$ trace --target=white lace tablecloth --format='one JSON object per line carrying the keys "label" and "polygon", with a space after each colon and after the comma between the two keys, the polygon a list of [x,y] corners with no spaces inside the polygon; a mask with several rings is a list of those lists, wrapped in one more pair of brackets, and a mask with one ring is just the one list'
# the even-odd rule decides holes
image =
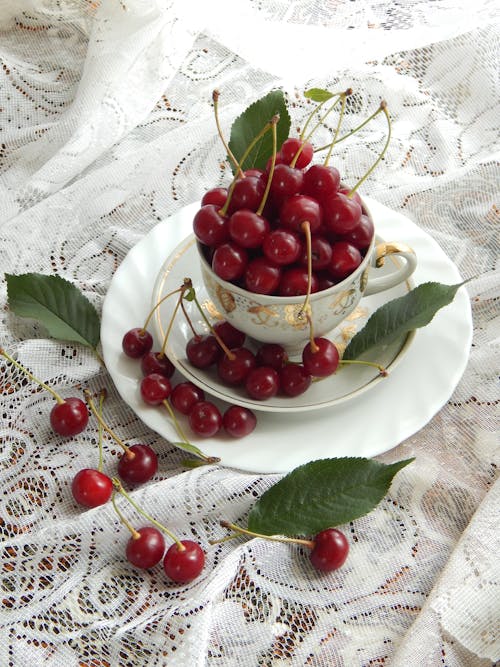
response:
{"label": "white lace tablecloth", "polygon": [[[0,344],[66,397],[84,388],[107,388],[106,417],[123,440],[150,443],[161,455],[158,475],[133,495],[181,536],[197,539],[208,554],[203,576],[185,587],[168,583],[159,568],[145,574],[133,569],[124,558],[125,530],[110,506],[82,512],[72,500],[68,485],[78,469],[95,464],[96,431],[91,427],[74,439],[61,439],[50,430],[47,415],[52,399],[1,362],[0,499],[0,662],[1,666],[142,667],[152,665],[406,667],[410,666],[485,667],[500,658],[498,425],[499,169],[498,3],[489,0],[383,1],[236,0],[219,2],[132,0],[22,0],[0,3],[0,239],[1,295]],[[344,527],[351,541],[350,559],[339,571],[320,577],[294,547],[256,540],[208,544],[224,534],[218,519],[242,520],[258,496],[280,475],[255,475],[214,466],[185,471],[181,452],[146,427],[120,399],[108,375],[87,349],[48,339],[42,327],[7,311],[4,273],[38,272],[63,276],[80,288],[99,309],[114,273],[127,253],[157,222],[229,178],[223,149],[216,135],[211,103],[212,89],[221,90],[221,122],[227,132],[236,115],[272,88],[281,87],[292,103],[293,126],[300,126],[307,112],[299,94],[311,86],[356,90],[354,110],[363,119],[382,97],[388,101],[394,121],[392,145],[384,162],[364,185],[364,193],[407,215],[437,240],[468,282],[474,321],[474,338],[467,370],[449,401],[422,430],[379,459],[387,462],[415,456],[415,462],[397,475],[388,496],[368,515]],[[373,160],[383,135],[376,123],[340,146],[334,159],[342,174],[360,175]]]}

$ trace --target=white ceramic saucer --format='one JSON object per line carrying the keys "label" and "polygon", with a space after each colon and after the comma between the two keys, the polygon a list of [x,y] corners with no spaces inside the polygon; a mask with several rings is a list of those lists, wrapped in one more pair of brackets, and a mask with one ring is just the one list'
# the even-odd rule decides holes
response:
{"label": "white ceramic saucer", "polygon": [[[255,410],[288,413],[329,407],[354,398],[377,385],[381,381],[386,381],[375,367],[355,365],[340,367],[334,375],[313,383],[306,393],[294,398],[278,395],[265,401],[250,399],[242,387],[229,387],[219,380],[215,369],[201,370],[190,363],[186,356],[186,346],[193,333],[183,315],[179,313],[168,337],[166,348],[167,355],[182,375],[200,387],[206,392],[227,402],[245,406]],[[216,321],[213,317],[219,315],[204,288],[194,235],[189,235],[173,251],[160,270],[152,294],[152,309],[164,297],[181,286],[185,277],[191,278],[197,294],[197,299],[204,309],[209,320]],[[382,304],[408,292],[410,285],[403,283],[394,288],[363,299],[359,305],[341,326],[332,331],[328,337],[340,348],[346,344],[356,331],[362,328],[371,314]],[[415,336],[413,331],[393,344],[364,356],[365,360],[380,364],[391,373],[410,346]],[[153,320],[157,340],[162,341],[168,328],[176,301],[176,297],[171,297],[159,305]],[[208,329],[194,302],[185,302],[185,308],[198,333],[208,333]],[[387,261],[382,268],[376,270],[378,275],[386,274],[397,269],[397,264]],[[255,352],[259,344],[247,338],[246,346]]]}
{"label": "white ceramic saucer", "polygon": [[[286,472],[311,460],[328,457],[351,456],[372,457],[389,450],[422,428],[449,399],[466,367],[472,335],[472,324],[469,300],[465,289],[461,287],[452,303],[438,312],[430,324],[417,331],[414,341],[389,376],[371,390],[362,392],[353,399],[319,410],[276,412],[259,412],[257,429],[247,438],[235,441],[224,434],[205,440],[193,436],[190,440],[207,454],[220,457],[222,465],[258,473]],[[121,340],[126,330],[143,324],[149,310],[152,290],[167,257],[191,232],[192,217],[199,206],[196,202],[160,223],[131,250],[116,272],[104,301],[101,328],[101,340],[106,366],[122,398],[146,424],[168,440],[174,441],[178,438],[166,412],[146,405],[141,400],[138,387],[141,375],[139,364],[122,353]],[[383,238],[404,242],[414,248],[418,257],[418,266],[413,277],[416,285],[431,280],[452,284],[462,281],[457,269],[433,239],[407,218],[366,197],[377,231]],[[214,398],[222,408],[228,404]]]}

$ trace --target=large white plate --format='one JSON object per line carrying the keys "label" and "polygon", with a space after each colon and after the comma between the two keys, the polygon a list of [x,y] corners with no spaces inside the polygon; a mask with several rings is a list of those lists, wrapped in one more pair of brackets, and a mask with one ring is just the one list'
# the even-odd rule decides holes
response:
{"label": "large white plate", "polygon": [[[220,457],[222,465],[260,473],[286,472],[313,459],[343,456],[375,456],[392,448],[424,426],[449,399],[466,366],[472,335],[472,322],[468,295],[462,287],[450,305],[438,312],[430,324],[418,330],[413,343],[390,376],[370,391],[328,408],[309,412],[288,412],[284,415],[270,412],[259,412],[257,429],[247,438],[235,440],[223,435],[205,440],[194,436],[190,439],[207,454]],[[151,291],[166,258],[191,231],[192,219],[199,204],[192,204],[160,223],[131,250],[115,273],[103,305],[101,339],[106,366],[121,396],[146,424],[169,440],[178,440],[177,434],[165,411],[145,405],[141,399],[138,388],[141,375],[139,364],[122,354],[121,341],[124,332],[135,326],[142,326],[150,308]],[[418,267],[413,277],[416,284],[432,280],[453,284],[461,281],[458,270],[433,239],[404,216],[370,199],[365,198],[374,218],[377,231],[383,238],[405,242],[417,251]]]}
{"label": "large white plate", "polygon": [[[315,381],[305,393],[293,398],[279,394],[265,401],[254,400],[248,397],[243,387],[229,387],[218,378],[215,368],[199,369],[192,365],[186,357],[186,346],[193,333],[186,319],[180,314],[170,330],[165,350],[169,358],[182,375],[212,395],[224,401],[244,406],[254,410],[286,413],[326,408],[357,397],[363,392],[373,388],[380,382],[386,381],[377,368],[367,365],[354,365],[340,366],[335,374],[319,381]],[[152,322],[158,340],[162,341],[169,327],[176,303],[175,297],[161,300],[182,285],[185,277],[191,278],[196,289],[197,301],[207,310],[206,315],[217,314],[203,283],[194,235],[189,235],[173,251],[160,270],[152,295],[151,307],[160,304],[156,310]],[[344,346],[357,330],[362,328],[371,314],[381,305],[408,292],[411,286],[404,281],[396,287],[363,299],[361,303],[342,324],[327,335],[338,347]],[[363,356],[363,360],[379,364],[390,373],[401,360],[413,341],[415,332],[410,332],[391,344],[372,351]],[[198,334],[209,332],[194,302],[185,302],[185,309]],[[377,276],[394,272],[398,267],[396,262],[386,262],[377,272]],[[248,338],[245,345],[254,351],[259,347],[255,341]]]}

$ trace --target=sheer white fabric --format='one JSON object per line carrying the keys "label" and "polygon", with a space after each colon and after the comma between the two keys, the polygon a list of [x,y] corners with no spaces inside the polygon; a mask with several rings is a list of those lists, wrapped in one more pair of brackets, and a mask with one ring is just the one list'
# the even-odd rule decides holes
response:
{"label": "sheer white fabric", "polygon": [[[243,522],[255,499],[280,476],[259,476],[214,466],[187,471],[181,467],[182,453],[147,428],[119,398],[107,373],[88,350],[48,339],[39,324],[17,318],[4,307],[0,320],[0,344],[65,396],[107,386],[106,417],[121,438],[131,443],[148,442],[159,452],[160,468],[154,480],[132,494],[181,537],[195,537],[208,554],[203,576],[185,587],[168,583],[159,567],[145,574],[133,569],[123,557],[127,534],[110,505],[83,512],[73,502],[68,488],[76,471],[96,462],[96,429],[66,441],[51,432],[46,415],[53,401],[4,362],[0,362],[2,499],[0,510],[2,573],[0,665],[92,666],[199,665],[419,666],[484,667],[499,658],[498,403],[498,157],[498,4],[486,1],[385,2],[379,1],[236,0],[212,3],[140,1],[24,0],[0,5],[0,265],[4,273],[42,272],[67,277],[100,308],[113,274],[129,249],[160,220],[229,178],[223,148],[216,136],[211,100],[212,89],[220,89],[221,124],[228,133],[232,120],[251,102],[277,86],[283,88],[291,103],[292,127],[300,126],[309,110],[299,94],[308,86],[355,90],[347,123],[363,119],[385,98],[394,120],[392,144],[384,161],[364,185],[365,193],[404,213],[434,237],[467,279],[474,320],[474,337],[468,368],[450,400],[424,429],[379,459],[387,462],[415,455],[416,461],[398,475],[387,497],[367,516],[344,527],[352,544],[349,559],[340,571],[319,577],[299,547],[255,540],[208,544],[224,535],[219,518]],[[348,181],[354,182],[377,157],[385,131],[377,121],[335,149],[335,163]],[[106,441],[106,467],[112,472],[117,447]],[[0,282],[3,307],[6,303],[6,284]]]}

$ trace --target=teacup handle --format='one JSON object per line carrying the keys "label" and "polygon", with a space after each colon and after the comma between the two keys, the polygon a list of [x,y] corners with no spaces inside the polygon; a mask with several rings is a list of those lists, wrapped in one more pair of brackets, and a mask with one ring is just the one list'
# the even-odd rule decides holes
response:
{"label": "teacup handle", "polygon": [[373,277],[369,276],[364,295],[368,296],[396,286],[407,279],[415,271],[417,264],[417,258],[413,249],[404,243],[394,242],[382,242],[375,247],[375,266],[378,268],[383,266],[386,257],[392,255],[398,255],[405,259],[404,264],[397,271],[385,276]]}

